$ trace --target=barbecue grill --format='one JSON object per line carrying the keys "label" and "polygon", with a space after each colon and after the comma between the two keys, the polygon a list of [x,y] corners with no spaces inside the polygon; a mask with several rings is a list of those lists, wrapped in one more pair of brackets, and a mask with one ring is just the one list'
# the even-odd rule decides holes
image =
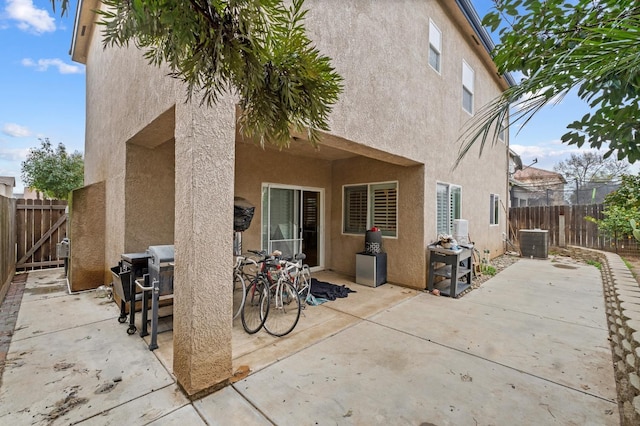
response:
{"label": "barbecue grill", "polygon": [[152,311],[151,326],[151,340],[148,348],[152,350],[157,349],[158,313],[160,297],[173,294],[174,249],[174,245],[160,245],[158,246],[151,246],[147,249],[148,259],[148,274],[144,276],[144,285],[137,281],[135,282],[144,292],[142,312],[142,325],[141,336],[147,335],[147,314],[149,297],[151,297],[151,307]]}
{"label": "barbecue grill", "polygon": [[130,302],[129,311],[129,325],[127,332],[130,336],[136,332],[135,319],[135,304],[137,300],[135,288],[135,279],[147,273],[149,254],[144,253],[126,253],[121,255],[121,260],[117,268],[111,268],[114,278],[114,288],[120,300],[121,308],[120,316],[118,320],[123,324],[126,320],[126,303]]}

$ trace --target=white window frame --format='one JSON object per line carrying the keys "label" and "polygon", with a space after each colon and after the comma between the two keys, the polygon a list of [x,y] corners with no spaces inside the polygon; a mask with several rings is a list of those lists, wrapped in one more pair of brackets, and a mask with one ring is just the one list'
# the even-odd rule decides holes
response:
{"label": "white window frame", "polygon": [[[439,74],[441,73],[442,61],[442,33],[435,23],[430,19],[429,24],[429,44],[428,61],[431,68]],[[432,54],[436,59],[436,67],[432,62]]]}
{"label": "white window frame", "polygon": [[[462,106],[465,111],[471,115],[475,114],[474,113],[474,89],[475,73],[472,67],[464,60],[462,62]],[[470,100],[469,110],[465,104],[465,94],[469,94],[471,101]]]}
{"label": "white window frame", "polygon": [[506,133],[508,129],[504,122],[503,122],[501,123],[500,123],[498,131],[498,140],[504,143],[506,140]]}
{"label": "white window frame", "polygon": [[[436,208],[436,234],[447,234],[452,235],[453,231],[453,220],[461,218],[462,204],[462,186],[438,181],[436,184],[436,200],[435,204]],[[438,191],[439,187],[446,190],[446,194],[447,204],[446,209],[440,209],[439,202]],[[444,220],[444,225],[442,228],[439,226],[440,218],[438,217],[441,210],[445,210],[447,216]],[[455,205],[456,197],[457,192],[458,206]]]}
{"label": "white window frame", "polygon": [[[342,234],[349,235],[364,235],[366,231],[375,226],[379,227],[382,231],[383,238],[389,238],[398,239],[398,200],[399,186],[398,181],[388,181],[386,182],[379,182],[355,184],[343,185],[342,190]],[[361,188],[366,186],[366,225],[364,229],[356,230],[351,229],[347,230],[347,193],[350,188]],[[383,226],[375,220],[375,216],[376,210],[375,205],[374,191],[382,189],[395,189],[395,210],[392,216],[385,220],[392,223],[395,222],[395,227],[392,231],[387,227]]]}
{"label": "white window frame", "polygon": [[490,212],[489,223],[491,226],[495,226],[499,225],[500,209],[499,211],[500,203],[500,195],[491,193],[490,196]]}

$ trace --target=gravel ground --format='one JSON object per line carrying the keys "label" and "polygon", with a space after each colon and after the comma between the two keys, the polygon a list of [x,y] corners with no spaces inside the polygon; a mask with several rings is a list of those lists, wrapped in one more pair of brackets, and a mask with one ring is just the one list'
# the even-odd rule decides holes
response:
{"label": "gravel ground", "polygon": [[[514,255],[504,254],[493,259],[489,261],[489,265],[495,268],[497,274],[506,268],[510,266],[520,260],[520,256]],[[476,273],[473,279],[471,288],[474,289],[479,287],[485,282],[494,276],[487,273]]]}

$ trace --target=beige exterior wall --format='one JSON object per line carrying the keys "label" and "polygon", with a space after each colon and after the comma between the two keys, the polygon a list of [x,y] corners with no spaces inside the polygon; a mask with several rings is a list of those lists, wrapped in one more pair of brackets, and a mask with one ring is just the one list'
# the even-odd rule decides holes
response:
{"label": "beige exterior wall", "polygon": [[97,182],[90,185],[72,191],[69,206],[70,215],[69,220],[69,237],[71,241],[69,263],[68,279],[71,291],[79,291],[97,288],[106,280],[110,281],[111,275],[110,271],[104,267],[105,229],[105,217],[106,203],[104,182]]}
{"label": "beige exterior wall", "polygon": [[355,277],[355,253],[364,251],[365,235],[343,234],[343,185],[378,183],[394,181],[398,183],[398,226],[397,237],[383,237],[383,249],[387,254],[387,278],[389,282],[415,288],[425,288],[425,265],[423,212],[424,198],[424,170],[423,166],[404,167],[362,157],[337,161],[333,164],[333,187],[334,201],[332,211],[333,220],[331,224],[332,246],[340,248],[331,252],[332,269]]}
{"label": "beige exterior wall", "polygon": [[[174,81],[166,76],[167,70],[150,67],[139,51],[133,47],[126,49],[103,48],[99,27],[93,33],[88,52],[86,72],[87,96],[85,157],[85,184],[104,181],[106,185],[106,229],[105,266],[117,264],[121,253],[142,250],[148,246],[141,236],[136,236],[132,243],[125,243],[125,233],[139,232],[132,228],[133,224],[125,222],[125,217],[131,218],[132,212],[126,212],[127,204],[136,207],[136,201],[127,198],[129,194],[127,185],[130,181],[137,190],[143,190],[144,183],[135,176],[145,172],[126,170],[127,162],[139,169],[145,162],[144,158],[135,161],[126,151],[137,150],[126,143],[140,133],[151,123],[174,105],[179,95],[179,103],[184,101]],[[174,136],[172,127],[169,135],[160,137],[155,143],[163,143]],[[157,241],[166,239],[159,236],[150,239]],[[143,210],[136,208],[136,214],[142,214]],[[145,210],[152,210],[147,203]]]}
{"label": "beige exterior wall", "polygon": [[[502,91],[501,82],[487,65],[488,57],[469,35],[472,30],[457,11],[454,0],[397,0],[392,3],[372,0],[347,1],[327,7],[323,0],[307,0],[308,14],[307,26],[319,49],[333,58],[333,63],[344,79],[344,91],[330,118],[331,132],[323,137],[317,157],[298,147],[284,151],[263,150],[236,139],[234,99],[225,97],[216,108],[200,108],[198,103],[185,104],[183,86],[166,76],[167,70],[150,67],[136,49],[103,49],[98,27],[92,34],[87,55],[87,119],[85,158],[85,184],[105,181],[104,269],[116,264],[123,252],[140,251],[151,245],[176,241],[174,332],[174,374],[190,395],[221,383],[231,375],[231,293],[227,291],[231,276],[232,257],[232,212],[234,195],[246,198],[256,206],[256,215],[242,242],[245,249],[261,247],[261,184],[271,183],[324,189],[324,266],[354,276],[355,253],[364,249],[364,236],[342,235],[342,185],[397,181],[399,202],[398,238],[385,238],[389,281],[418,289],[426,286],[426,245],[436,240],[436,182],[445,182],[462,186],[462,218],[469,220],[469,234],[480,250],[489,249],[493,257],[502,252],[502,234],[506,229],[506,212],[501,209],[499,226],[489,226],[489,196],[494,193],[507,203],[507,145],[501,144],[486,149],[480,159],[475,147],[456,170],[451,170],[457,155],[459,130],[470,115],[462,109],[462,60],[475,70],[474,101],[476,111]],[[437,74],[428,64],[428,39],[430,18],[442,31],[442,71]]]}
{"label": "beige exterior wall", "polygon": [[[320,50],[331,57],[336,68],[344,78],[345,90],[331,117],[331,134],[424,164],[423,247],[436,240],[436,182],[460,185],[462,189],[462,218],[469,220],[469,234],[480,250],[489,249],[492,257],[503,253],[502,233],[506,230],[507,219],[505,210],[501,208],[498,226],[489,225],[490,194],[498,194],[507,207],[507,144],[499,143],[494,147],[487,146],[479,159],[477,146],[472,149],[457,169],[451,170],[458,154],[460,129],[471,117],[462,107],[462,60],[466,61],[475,71],[474,94],[475,111],[502,93],[500,81],[481,55],[482,48],[469,36],[472,30],[453,21],[451,0],[399,0],[394,2],[392,13],[387,2],[369,1],[348,2],[339,7],[328,7],[320,0],[310,0],[305,3],[310,10],[307,25]],[[429,23],[431,19],[442,32],[442,68],[439,74],[428,65]]]}
{"label": "beige exterior wall", "polygon": [[[325,244],[325,252],[331,252],[329,228],[328,224],[334,222],[331,213],[332,198],[331,189],[331,162],[329,161],[297,156],[288,150],[282,151],[268,149],[264,150],[254,144],[238,142],[236,148],[235,195],[246,199],[255,206],[255,212],[250,228],[243,233],[242,242],[243,250],[254,249],[261,250],[262,198],[262,184],[270,184],[324,189],[324,205],[321,214],[321,219],[325,225],[323,237]],[[331,268],[331,264],[325,258],[325,267]]]}

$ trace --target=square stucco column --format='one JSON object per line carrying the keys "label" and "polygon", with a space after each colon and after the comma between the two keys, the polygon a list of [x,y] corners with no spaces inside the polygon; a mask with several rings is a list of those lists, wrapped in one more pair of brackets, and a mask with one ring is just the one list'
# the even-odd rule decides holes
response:
{"label": "square stucco column", "polygon": [[209,108],[179,102],[176,106],[175,150],[175,250],[173,340],[174,359],[173,370],[179,384],[191,396],[214,390],[225,383],[232,373],[231,329],[232,325],[232,282],[234,169],[235,143],[235,106],[230,98],[224,98],[215,107]]}

